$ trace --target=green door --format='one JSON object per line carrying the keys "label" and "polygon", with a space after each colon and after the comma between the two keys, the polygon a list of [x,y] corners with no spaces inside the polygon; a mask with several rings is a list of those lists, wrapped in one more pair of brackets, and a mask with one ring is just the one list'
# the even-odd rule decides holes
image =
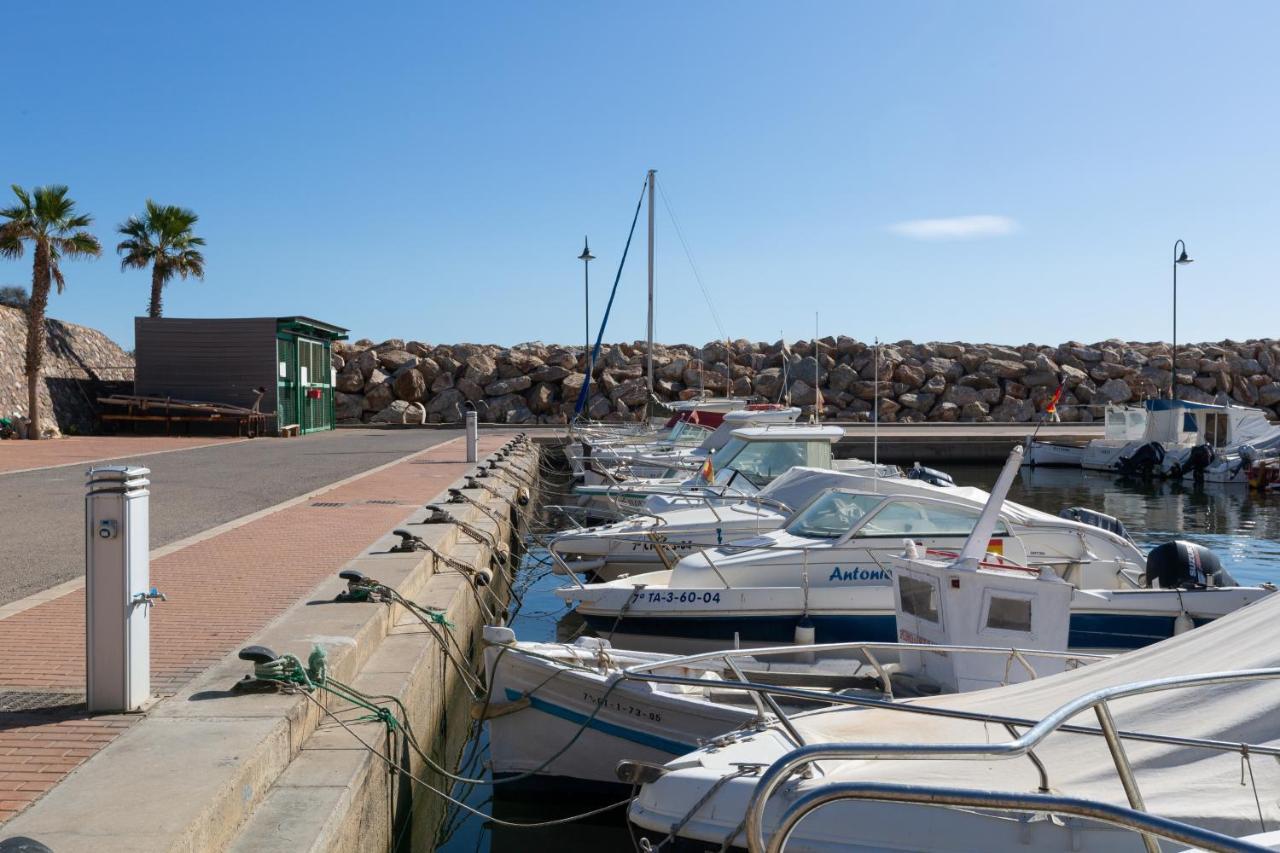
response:
{"label": "green door", "polygon": [[324,342],[299,337],[297,341],[299,380],[300,432],[305,433],[332,429],[334,406],[331,381],[331,362],[328,345]]}

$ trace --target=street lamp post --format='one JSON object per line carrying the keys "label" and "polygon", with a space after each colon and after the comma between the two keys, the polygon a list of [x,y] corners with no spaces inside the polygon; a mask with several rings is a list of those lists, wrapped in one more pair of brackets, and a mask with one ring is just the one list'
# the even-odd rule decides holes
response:
{"label": "street lamp post", "polygon": [[1173,302],[1172,347],[1171,368],[1170,399],[1176,399],[1177,369],[1176,363],[1177,349],[1177,275],[1178,267],[1192,263],[1193,259],[1188,256],[1184,241],[1180,239],[1174,243],[1173,284]]}
{"label": "street lamp post", "polygon": [[589,376],[592,368],[591,359],[590,327],[589,312],[589,262],[595,258],[590,252],[587,239],[584,235],[584,249],[578,257],[584,264],[584,325],[585,335],[584,362]]}

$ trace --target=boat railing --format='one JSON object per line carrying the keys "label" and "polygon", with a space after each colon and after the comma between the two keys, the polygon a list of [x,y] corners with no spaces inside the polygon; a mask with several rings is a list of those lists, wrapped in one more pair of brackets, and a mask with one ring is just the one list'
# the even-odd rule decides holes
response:
{"label": "boat railing", "polygon": [[[574,531],[587,529],[592,526],[598,525],[603,520],[608,523],[624,520],[632,515],[630,513],[624,514],[594,507],[586,507],[574,505],[547,505],[542,508],[548,513],[560,515],[574,525]],[[582,522],[595,519],[595,524],[586,524]]]}
{"label": "boat railing", "polygon": [[[961,653],[1007,657],[1007,670],[1016,662],[1033,681],[1039,675],[1029,659],[1062,660],[1071,668],[1109,658],[1107,654],[970,645],[897,642],[856,641],[852,642],[785,646],[711,651],[636,665],[623,669],[622,674],[626,679],[670,683],[670,677],[653,671],[661,669],[701,665],[710,662],[754,658],[853,652],[860,654],[875,671],[882,690],[889,699],[893,699],[892,673],[875,652],[921,651],[942,654]],[[830,694],[815,690],[812,697],[826,701]],[[717,682],[716,686],[735,687],[733,682]]]}
{"label": "boat railing", "polygon": [[1163,817],[1141,810],[1089,799],[1042,793],[1018,793],[933,786],[867,782],[832,782],[820,786],[798,798],[787,810],[767,849],[771,853],[781,853],[798,823],[815,810],[837,801],[856,800],[1075,816],[1100,822],[1141,834],[1146,843],[1158,838],[1194,849],[1222,853],[1263,853],[1271,849],[1181,821]]}
{"label": "boat railing", "polygon": [[[1162,691],[1280,679],[1280,667],[1258,669],[1183,675],[1110,686],[1089,692],[1054,709],[1011,740],[1001,742],[937,743],[831,743],[800,746],[780,758],[765,771],[754,790],[744,819],[750,853],[779,853],[784,837],[777,831],[769,845],[765,844],[763,818],[766,805],[776,789],[798,769],[822,760],[994,760],[1026,757],[1032,761],[1040,775],[1042,795],[1050,793],[1046,768],[1033,751],[1051,734],[1059,730],[1102,735],[1107,745],[1118,777],[1132,811],[1146,813],[1145,805],[1122,741],[1136,735],[1117,730],[1110,705],[1120,699]],[[1139,732],[1142,741],[1256,755],[1280,756],[1280,747]],[[1099,721],[1096,729],[1068,725],[1072,718],[1091,709]],[[801,803],[797,800],[784,813],[779,826],[794,826],[804,814],[795,814]],[[1148,853],[1160,851],[1153,834],[1140,830]],[[885,702],[884,708],[938,712],[940,708],[921,708]],[[807,802],[805,814],[830,800],[819,803]],[[1003,721],[1010,734],[1016,733],[1011,722]],[[1235,850],[1256,848],[1224,847],[1211,849]]]}

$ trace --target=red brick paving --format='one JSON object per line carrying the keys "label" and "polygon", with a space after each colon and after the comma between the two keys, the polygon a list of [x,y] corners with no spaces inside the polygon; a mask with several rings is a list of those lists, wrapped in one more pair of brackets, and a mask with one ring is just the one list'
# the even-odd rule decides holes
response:
{"label": "red brick paving", "polygon": [[[452,441],[229,531],[151,561],[151,580],[169,599],[152,610],[152,692],[168,696],[249,637],[405,517],[413,507],[425,503],[472,466],[458,460],[463,451],[462,441]],[[0,714],[0,823],[17,814],[141,717],[87,716],[82,707]],[[80,589],[0,621],[0,648],[11,650],[0,658],[0,688],[82,692],[84,683],[84,591]],[[481,455],[503,445],[507,436],[491,434],[480,439]],[[315,507],[320,501],[344,503],[338,508]],[[395,505],[363,503],[372,500],[397,500]],[[22,649],[39,651],[39,656],[12,653]]]}
{"label": "red brick paving", "polygon": [[32,441],[0,441],[0,473],[19,470],[131,457],[159,452],[235,442],[235,438],[202,437],[118,436],[84,436]]}

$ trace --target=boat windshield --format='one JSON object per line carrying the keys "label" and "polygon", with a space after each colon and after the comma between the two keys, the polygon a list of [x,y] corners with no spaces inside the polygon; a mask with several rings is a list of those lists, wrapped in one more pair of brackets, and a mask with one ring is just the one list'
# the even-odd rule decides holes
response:
{"label": "boat windshield", "polygon": [[687,421],[681,421],[672,430],[666,440],[667,443],[682,446],[699,446],[713,431],[698,424]]}
{"label": "boat windshield", "polygon": [[[897,538],[916,537],[968,537],[980,514],[980,508],[950,505],[921,501],[909,498],[894,498],[887,501],[859,530],[854,538],[889,537]],[[1008,530],[1003,521],[998,521],[992,535],[1008,536]]]}
{"label": "boat windshield", "polygon": [[786,528],[787,533],[801,537],[820,539],[836,539],[844,535],[868,512],[884,499],[883,495],[861,494],[838,491],[831,491],[814,500],[810,505],[799,513]]}
{"label": "boat windshield", "polygon": [[785,472],[796,466],[831,468],[831,443],[824,441],[790,440],[764,440],[744,441],[734,437],[713,457],[713,467],[718,471],[732,469],[747,478],[758,487],[763,487]]}

